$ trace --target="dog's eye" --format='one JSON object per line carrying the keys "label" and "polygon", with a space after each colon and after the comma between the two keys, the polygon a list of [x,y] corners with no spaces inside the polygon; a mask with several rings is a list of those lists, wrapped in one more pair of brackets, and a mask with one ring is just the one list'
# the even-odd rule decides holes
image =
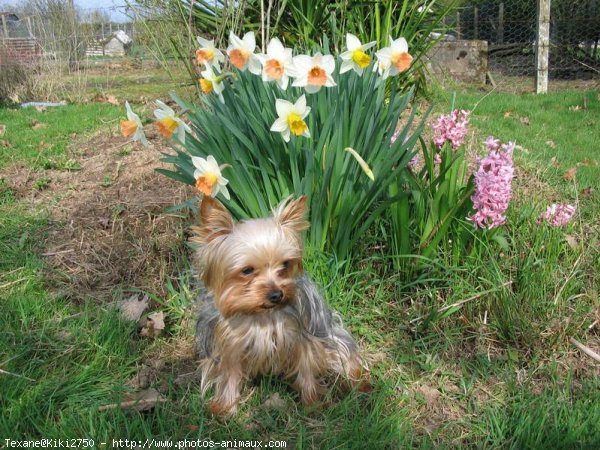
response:
{"label": "dog's eye", "polygon": [[250,266],[243,268],[241,272],[241,273],[246,276],[250,275],[254,272],[254,268]]}
{"label": "dog's eye", "polygon": [[290,266],[290,262],[291,261],[287,260],[283,262],[282,266],[284,270],[288,270]]}

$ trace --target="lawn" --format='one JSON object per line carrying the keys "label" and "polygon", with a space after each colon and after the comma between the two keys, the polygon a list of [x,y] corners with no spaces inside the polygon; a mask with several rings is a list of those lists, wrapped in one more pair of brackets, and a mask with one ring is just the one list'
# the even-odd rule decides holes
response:
{"label": "lawn", "polygon": [[[45,275],[47,244],[52,228],[48,210],[38,203],[31,203],[35,187],[25,194],[11,187],[13,166],[33,166],[39,179],[48,171],[69,173],[69,166],[43,164],[43,159],[79,162],[78,152],[69,146],[75,137],[114,133],[123,109],[107,104],[72,105],[47,111],[0,109],[0,122],[8,128],[3,138],[13,145],[0,149],[0,270],[0,370],[0,438],[90,438],[111,448],[113,439],[162,439],[263,440],[285,440],[288,448],[433,448],[588,449],[600,447],[600,386],[597,363],[569,343],[570,336],[598,351],[600,266],[599,179],[600,102],[597,91],[552,93],[544,96],[458,92],[454,101],[457,107],[473,110],[474,144],[489,135],[517,142],[518,179],[502,246],[490,241],[478,253],[457,263],[449,254],[434,262],[422,278],[402,280],[375,254],[350,266],[309,250],[305,267],[324,288],[330,304],[341,312],[370,363],[374,387],[372,394],[342,393],[334,389],[321,408],[302,409],[288,385],[274,378],[259,379],[237,417],[225,422],[212,418],[200,396],[190,344],[191,329],[189,308],[195,297],[188,252],[175,245],[177,272],[160,280],[163,290],[145,289],[155,309],[165,313],[166,331],[156,339],[140,336],[138,325],[120,318],[113,303],[136,292],[125,282],[115,282],[111,298],[77,297],[54,288]],[[550,202],[579,202],[580,217],[564,230],[538,226],[534,219]],[[135,392],[153,388],[163,397],[150,411],[111,407]],[[436,93],[439,111],[448,111],[452,98],[450,94]],[[437,308],[471,298],[463,305],[435,315]],[[139,158],[143,153],[135,148],[114,158]],[[105,216],[84,216],[92,223]],[[48,126],[32,128],[33,120]],[[97,180],[93,189],[104,193]],[[564,174],[576,167],[573,178]]]}

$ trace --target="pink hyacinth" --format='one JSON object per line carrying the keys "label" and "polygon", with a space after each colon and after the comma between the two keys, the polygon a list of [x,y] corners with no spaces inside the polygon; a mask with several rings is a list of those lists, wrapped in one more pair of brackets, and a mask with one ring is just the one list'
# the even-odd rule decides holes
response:
{"label": "pink hyacinth", "polygon": [[422,161],[419,153],[416,153],[411,159],[408,163],[407,166],[411,171],[414,171],[418,169],[419,165],[421,165]]}
{"label": "pink hyacinth", "polygon": [[574,215],[576,211],[576,206],[568,204],[553,204],[547,207],[546,212],[541,215],[539,219],[540,222],[546,220],[549,224],[553,226],[558,227],[564,226],[570,222]]}
{"label": "pink hyacinth", "polygon": [[463,142],[467,132],[467,127],[469,120],[470,111],[460,110],[454,110],[448,115],[441,115],[432,127],[434,131],[434,136],[433,141],[437,148],[441,149],[446,142],[450,142],[453,150],[457,150]]}
{"label": "pink hyacinth", "polygon": [[478,158],[479,168],[475,175],[475,193],[471,198],[476,213],[468,218],[476,227],[492,229],[503,224],[506,219],[505,214],[511,198],[512,190],[512,181],[514,174],[512,155],[515,143],[503,144],[489,137],[486,143],[488,155],[483,158]]}

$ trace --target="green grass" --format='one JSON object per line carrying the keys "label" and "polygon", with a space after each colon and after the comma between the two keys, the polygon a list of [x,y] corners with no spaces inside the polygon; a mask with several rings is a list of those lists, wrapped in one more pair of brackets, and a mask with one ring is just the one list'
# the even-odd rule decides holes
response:
{"label": "green grass", "polygon": [[117,127],[119,118],[124,115],[124,109],[109,104],[97,103],[68,105],[61,107],[51,107],[40,113],[34,107],[20,109],[0,108],[0,124],[6,125],[6,132],[1,138],[9,143],[11,147],[0,145],[0,168],[16,163],[23,164],[30,164],[37,168],[43,168],[54,160],[62,161],[66,156],[66,149],[77,137],[111,125]]}
{"label": "green grass", "polygon": [[[505,141],[514,140],[527,151],[516,150],[520,177],[507,224],[501,232],[509,245],[502,247],[486,233],[478,233],[473,253],[458,260],[442,254],[419,279],[408,282],[389,269],[386,258],[372,249],[369,257],[350,266],[314,252],[307,253],[306,268],[326,290],[328,301],[342,315],[371,361],[374,389],[370,394],[332,392],[325,407],[313,410],[302,409],[290,387],[274,377],[256,381],[253,392],[236,417],[224,423],[208,414],[197,385],[175,382],[180,375],[194,371],[195,363],[176,352],[189,338],[188,307],[195,297],[187,265],[178,280],[165,280],[168,296],[155,299],[158,308],[166,313],[167,333],[153,340],[140,337],[136,325],[122,321],[110,305],[72,302],[47,289],[42,254],[48,220],[13,193],[5,179],[0,181],[0,364],[0,377],[0,439],[49,438],[89,438],[112,445],[112,439],[191,439],[286,440],[289,448],[376,448],[591,449],[600,447],[600,391],[593,361],[568,344],[571,336],[592,346],[599,341],[587,330],[600,306],[600,257],[598,253],[598,190],[581,200],[582,219],[562,230],[536,225],[537,213],[551,201],[574,201],[584,187],[598,187],[598,166],[578,165],[577,187],[561,178],[565,170],[583,161],[596,159],[599,122],[597,91],[553,94],[541,97],[493,94],[480,101],[471,120],[482,137],[492,134]],[[12,164],[37,164],[39,141],[54,143],[49,156],[61,158],[74,133],[85,135],[122,115],[121,107],[94,104],[69,106],[40,113],[33,110],[0,110],[0,123],[8,125],[5,137],[16,147],[0,150],[0,167]],[[133,390],[126,383],[144,365],[160,366],[152,384],[167,400],[149,412],[115,409],[102,412],[98,407],[116,403]],[[471,109],[483,94],[458,93],[455,105]],[[441,316],[431,312],[484,291],[490,291]],[[283,409],[271,409],[264,404],[276,392],[285,401]],[[569,111],[570,107],[586,96],[588,111]],[[439,94],[440,110],[447,110],[450,96]],[[34,119],[50,126],[33,131],[29,125]],[[572,249],[564,235],[574,235],[579,245]],[[529,117],[529,125],[523,125],[518,117]],[[550,164],[554,156],[561,167]],[[555,149],[545,144],[553,140]]]}

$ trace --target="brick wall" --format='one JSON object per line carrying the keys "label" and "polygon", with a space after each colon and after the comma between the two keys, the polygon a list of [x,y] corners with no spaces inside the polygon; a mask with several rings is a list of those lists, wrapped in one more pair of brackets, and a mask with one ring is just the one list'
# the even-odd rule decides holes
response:
{"label": "brick wall", "polygon": [[28,65],[35,66],[39,65],[42,55],[42,49],[37,40],[33,38],[6,38],[4,39],[0,39],[0,66],[16,62]]}

